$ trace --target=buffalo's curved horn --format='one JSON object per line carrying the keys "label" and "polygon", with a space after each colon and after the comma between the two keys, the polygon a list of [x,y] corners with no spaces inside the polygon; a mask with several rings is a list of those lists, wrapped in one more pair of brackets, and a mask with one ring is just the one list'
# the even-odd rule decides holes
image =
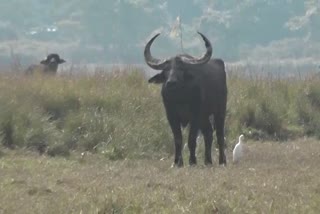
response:
{"label": "buffalo's curved horn", "polygon": [[151,56],[150,48],[153,42],[160,34],[161,33],[158,33],[147,43],[145,47],[144,54],[145,62],[152,68],[156,70],[163,70],[165,67],[168,61],[167,60],[163,60],[157,59]]}
{"label": "buffalo's curved horn", "polygon": [[212,55],[212,47],[210,42],[202,33],[198,32],[197,32],[202,38],[204,40],[206,48],[206,53],[202,56],[199,58],[187,58],[183,57],[181,58],[183,62],[187,63],[185,64],[199,65],[207,63],[210,59]]}

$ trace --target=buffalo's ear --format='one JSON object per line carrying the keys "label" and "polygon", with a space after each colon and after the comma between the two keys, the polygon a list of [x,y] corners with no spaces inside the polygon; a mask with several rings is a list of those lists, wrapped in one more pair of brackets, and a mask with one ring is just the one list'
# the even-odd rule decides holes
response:
{"label": "buffalo's ear", "polygon": [[62,64],[66,62],[64,59],[59,59],[59,64]]}
{"label": "buffalo's ear", "polygon": [[165,77],[164,72],[160,72],[162,73],[159,73],[149,79],[148,82],[151,83],[160,84],[165,82]]}

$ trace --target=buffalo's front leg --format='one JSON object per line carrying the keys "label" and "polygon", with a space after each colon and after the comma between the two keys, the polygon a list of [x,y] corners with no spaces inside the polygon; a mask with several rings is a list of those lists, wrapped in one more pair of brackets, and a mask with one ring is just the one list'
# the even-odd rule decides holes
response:
{"label": "buffalo's front leg", "polygon": [[174,165],[180,167],[181,167],[185,164],[183,164],[182,151],[182,146],[183,142],[182,141],[182,137],[181,126],[180,121],[177,115],[176,108],[175,106],[169,105],[168,105],[170,102],[166,100],[166,95],[165,97],[163,93],[164,103],[165,107],[168,121],[172,131],[174,139],[175,149]]}
{"label": "buffalo's front leg", "polygon": [[182,139],[182,135],[180,123],[179,124],[178,120],[171,117],[169,117],[169,123],[173,134],[175,147],[175,152],[174,165],[180,167],[181,167],[185,164],[183,164],[182,151],[182,143],[183,145]]}

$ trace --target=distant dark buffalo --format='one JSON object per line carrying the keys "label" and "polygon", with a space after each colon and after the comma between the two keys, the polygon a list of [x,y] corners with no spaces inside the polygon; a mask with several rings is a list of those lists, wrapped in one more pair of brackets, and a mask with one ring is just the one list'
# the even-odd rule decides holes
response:
{"label": "distant dark buffalo", "polygon": [[[216,129],[216,135],[219,148],[219,164],[226,164],[224,133],[224,127],[226,111],[227,97],[227,92],[226,75],[224,61],[220,59],[210,59],[212,54],[212,48],[209,40],[202,34],[198,32],[204,41],[206,48],[206,52],[202,57],[197,58],[184,54],[177,55],[165,60],[156,59],[151,55],[150,48],[153,42],[159,34],[156,35],[146,44],[144,52],[145,61],[151,68],[162,71],[150,78],[148,83],[162,84],[162,88],[161,92],[166,113],[169,124],[173,133],[175,145],[175,155],[174,164],[179,167],[183,165],[182,151],[183,145],[181,127],[185,127],[189,125],[188,145],[190,153],[189,164],[193,165],[197,163],[195,154],[196,146],[196,140],[200,129],[204,137],[205,145],[205,165],[212,165],[211,151],[213,136],[213,130]],[[212,123],[211,115],[214,118]]]}
{"label": "distant dark buffalo", "polygon": [[51,74],[55,75],[57,73],[58,65],[63,63],[66,62],[63,58],[62,60],[59,55],[54,53],[50,54],[49,54],[46,59],[41,61],[40,64],[36,65],[32,65],[27,68],[25,72],[27,74],[33,74],[38,72],[41,73],[47,74]]}

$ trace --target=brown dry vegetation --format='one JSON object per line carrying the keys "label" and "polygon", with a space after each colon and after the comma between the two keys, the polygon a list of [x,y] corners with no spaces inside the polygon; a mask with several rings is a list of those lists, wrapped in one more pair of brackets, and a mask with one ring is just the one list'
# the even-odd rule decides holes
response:
{"label": "brown dry vegetation", "polygon": [[[82,159],[80,155],[74,154],[68,159],[58,158],[50,158],[27,152],[3,150],[0,162],[0,213],[146,213],[288,213],[320,213],[320,207],[320,142],[312,139],[302,139],[294,142],[279,143],[269,142],[248,142],[246,157],[237,165],[230,164],[226,167],[215,166],[207,167],[201,165],[194,167],[185,167],[180,169],[170,168],[171,159],[159,160],[135,160],[109,161],[98,155],[85,155]],[[227,151],[230,160],[231,151]]]}

